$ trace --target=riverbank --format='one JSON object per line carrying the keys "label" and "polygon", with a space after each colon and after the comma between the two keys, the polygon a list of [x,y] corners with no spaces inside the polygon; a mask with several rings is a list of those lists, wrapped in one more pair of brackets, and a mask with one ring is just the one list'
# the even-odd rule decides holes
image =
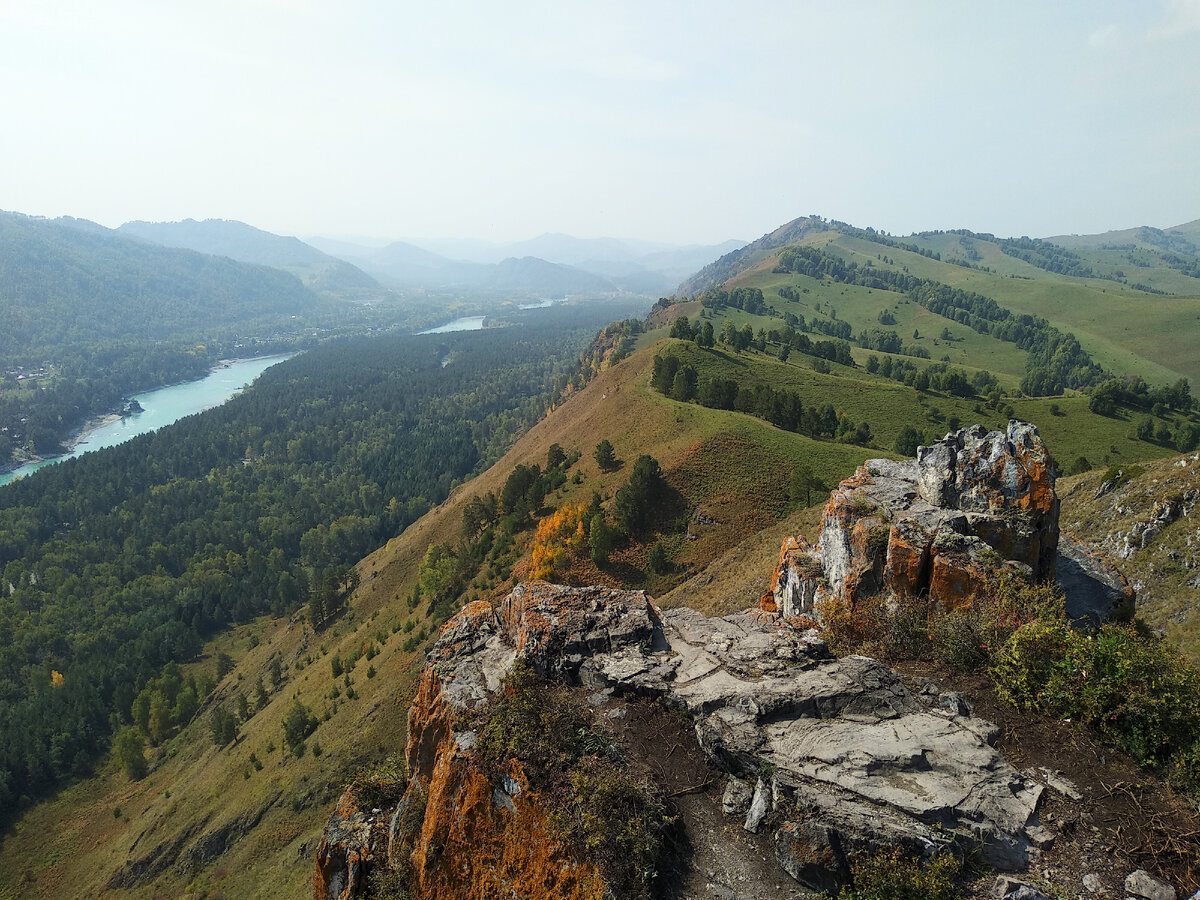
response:
{"label": "riverbank", "polygon": [[246,383],[252,381],[267,368],[297,354],[288,353],[254,357],[218,360],[203,377],[153,389],[122,400],[119,409],[126,409],[135,401],[144,409],[131,415],[123,415],[118,410],[95,415],[63,439],[64,453],[49,455],[24,454],[22,459],[10,462],[0,468],[0,486],[36,471],[42,467],[95,450],[117,445],[139,434],[167,426],[180,418],[219,405],[238,393]]}

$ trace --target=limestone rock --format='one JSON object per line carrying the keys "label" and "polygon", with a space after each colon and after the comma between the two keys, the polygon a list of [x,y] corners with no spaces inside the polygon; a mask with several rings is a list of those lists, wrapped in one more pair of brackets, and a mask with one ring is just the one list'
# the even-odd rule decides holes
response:
{"label": "limestone rock", "polygon": [[812,613],[815,601],[826,593],[848,604],[879,593],[916,596],[927,594],[946,607],[969,606],[991,574],[1006,572],[1031,581],[1053,579],[1057,560],[1059,506],[1048,452],[1033,426],[1013,420],[1004,431],[987,432],[979,425],[952,433],[932,446],[919,448],[916,460],[899,462],[882,459],[869,460],[833,490],[824,511],[817,550],[794,538],[785,539],[769,597],[764,598],[762,610],[784,616]]}
{"label": "limestone rock", "polygon": [[360,807],[357,792],[352,788],[343,794],[328,821],[316,854],[316,871],[314,875],[314,899],[319,900],[347,900],[358,895],[359,889],[365,885],[365,868],[373,855],[372,840],[372,823],[369,817]]}
{"label": "limestone rock", "polygon": [[1156,879],[1144,870],[1139,869],[1127,876],[1124,885],[1126,893],[1141,900],[1176,900],[1177,894],[1174,888]]}
{"label": "limestone rock", "polygon": [[1101,557],[1092,552],[1068,534],[1060,538],[1057,580],[1065,595],[1068,618],[1090,626],[1097,626],[1107,621],[1126,621],[1132,618],[1135,604],[1133,589],[1123,575]]}
{"label": "limestone rock", "polygon": [[999,876],[994,883],[991,896],[997,900],[1048,900],[1045,894],[1033,886],[1024,882],[1003,876]]}

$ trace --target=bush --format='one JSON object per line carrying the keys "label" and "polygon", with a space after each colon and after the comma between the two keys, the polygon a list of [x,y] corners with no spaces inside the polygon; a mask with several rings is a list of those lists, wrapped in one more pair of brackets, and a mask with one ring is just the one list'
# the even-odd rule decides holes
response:
{"label": "bush", "polygon": [[1000,575],[990,579],[981,595],[968,607],[947,609],[927,597],[900,596],[890,603],[880,596],[863,599],[852,608],[840,600],[827,600],[820,609],[825,636],[831,647],[840,654],[859,652],[903,659],[937,659],[957,669],[977,668],[987,662],[1012,634],[1025,623],[1045,618],[1056,620],[1063,617],[1063,598],[1052,585],[1030,585],[1018,579]]}
{"label": "bush", "polygon": [[574,803],[560,805],[552,815],[553,824],[569,844],[577,848],[600,869],[611,892],[620,897],[645,897],[657,873],[657,863],[662,851],[666,827],[669,821],[665,808],[654,791],[607,760],[576,768],[570,778]]}
{"label": "bush", "polygon": [[943,855],[924,867],[915,860],[904,858],[897,852],[889,857],[879,857],[856,864],[853,868],[851,885],[843,888],[839,895],[839,900],[955,900],[962,895],[954,882],[961,866],[951,855]]}
{"label": "bush", "polygon": [[1135,627],[1109,624],[1090,634],[1075,631],[1063,621],[1041,621],[1025,624],[1012,635],[997,654],[993,672],[1000,695],[1016,705],[1079,718],[1134,757],[1143,767],[1175,763],[1176,780],[1189,785],[1196,770],[1195,751],[1200,734],[1200,672],[1156,637],[1140,633]]}

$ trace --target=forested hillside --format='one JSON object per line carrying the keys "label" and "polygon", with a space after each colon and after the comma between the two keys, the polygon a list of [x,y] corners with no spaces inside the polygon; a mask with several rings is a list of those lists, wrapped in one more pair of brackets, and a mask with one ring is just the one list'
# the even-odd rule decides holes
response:
{"label": "forested hillside", "polygon": [[296,276],[308,287],[320,293],[351,299],[378,297],[383,291],[375,280],[352,264],[328,255],[294,237],[276,235],[240,222],[211,219],[200,221],[190,220],[176,222],[129,222],[116,229],[117,233],[162,246],[186,249],[286,271]]}
{"label": "forested hillside", "polygon": [[214,323],[246,323],[268,316],[293,316],[320,309],[324,302],[289,274],[279,270],[128,239],[103,230],[9,214],[0,215],[0,309],[8,326],[0,334],[0,358],[7,361],[50,362],[65,348],[94,345],[105,340],[166,340]]}
{"label": "forested hillside", "polygon": [[[205,639],[227,625],[267,612],[289,614],[318,592],[331,612],[344,592],[346,568],[445,497],[451,486],[500,455],[519,431],[537,419],[578,370],[578,352],[613,308],[599,305],[531,312],[524,327],[429,337],[359,339],[325,346],[268,370],[253,387],[224,406],[113,449],[83,456],[0,489],[0,798],[8,809],[17,797],[38,795],[70,773],[83,774],[114,732],[133,717],[133,699],[164,665],[190,658]],[[189,719],[206,686],[176,684],[164,694],[153,736],[160,740]]]}
{"label": "forested hillside", "polygon": [[79,220],[46,220],[0,213],[0,368],[0,469],[11,461],[60,452],[62,441],[90,417],[111,411],[132,392],[199,377],[221,356],[254,355],[272,347],[291,347],[311,337],[314,326],[328,327],[337,307],[303,286],[296,277],[284,271],[194,252],[150,245]]}

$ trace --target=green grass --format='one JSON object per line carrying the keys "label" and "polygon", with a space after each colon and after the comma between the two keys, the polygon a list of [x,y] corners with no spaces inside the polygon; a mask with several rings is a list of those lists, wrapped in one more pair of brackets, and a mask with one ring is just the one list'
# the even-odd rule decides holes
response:
{"label": "green grass", "polygon": [[[1194,351],[1200,332],[1200,296],[1168,297],[1147,294],[1108,280],[1074,278],[1050,273],[1003,254],[995,244],[976,242],[984,257],[980,263],[998,271],[991,273],[968,269],[847,236],[839,236],[831,243],[848,259],[862,263],[884,254],[915,275],[986,295],[1013,312],[1043,316],[1063,330],[1072,332],[1100,365],[1120,374],[1139,374],[1151,382],[1169,383],[1182,376],[1195,381],[1200,377],[1200,357]],[[935,250],[938,243],[926,240]]]}

